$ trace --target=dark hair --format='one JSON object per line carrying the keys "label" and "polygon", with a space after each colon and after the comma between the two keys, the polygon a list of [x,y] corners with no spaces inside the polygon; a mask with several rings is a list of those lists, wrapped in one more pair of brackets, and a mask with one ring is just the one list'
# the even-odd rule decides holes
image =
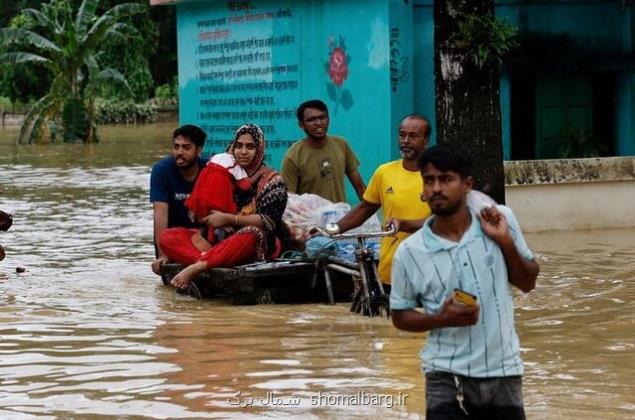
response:
{"label": "dark hair", "polygon": [[419,120],[425,123],[425,127],[424,138],[429,139],[431,132],[431,124],[428,118],[419,114],[414,113],[406,116],[402,119],[401,123],[409,119],[414,119]]}
{"label": "dark hair", "polygon": [[463,179],[472,175],[472,158],[466,149],[460,142],[438,144],[427,149],[418,160],[418,165],[421,171],[429,164],[433,165],[437,169],[441,171],[452,171],[458,173]]}
{"label": "dark hair", "polygon": [[328,115],[328,109],[326,104],[322,101],[317,99],[312,99],[314,100],[309,100],[304,102],[300,104],[297,110],[297,118],[300,123],[304,120],[304,113],[305,109],[309,108],[313,109],[317,109],[324,112]]}
{"label": "dark hair", "polygon": [[176,137],[181,136],[189,140],[194,143],[196,147],[202,147],[204,144],[207,136],[205,132],[199,127],[191,124],[187,124],[177,128],[173,133],[173,141]]}

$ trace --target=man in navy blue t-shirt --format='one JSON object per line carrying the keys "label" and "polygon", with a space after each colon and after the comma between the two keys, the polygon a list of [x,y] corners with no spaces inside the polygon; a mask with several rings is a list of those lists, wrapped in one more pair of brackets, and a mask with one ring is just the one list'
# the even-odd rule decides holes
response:
{"label": "man in navy blue t-shirt", "polygon": [[154,273],[159,274],[160,265],[168,260],[159,245],[158,240],[162,231],[171,227],[194,227],[193,223],[188,216],[188,211],[184,204],[185,200],[190,194],[200,171],[205,166],[206,161],[200,157],[206,137],[205,132],[195,125],[185,125],[176,129],[173,134],[173,143],[172,156],[166,158],[153,165],[150,184],[150,200],[153,204],[154,228],[154,241],[157,259],[152,263],[152,269]]}

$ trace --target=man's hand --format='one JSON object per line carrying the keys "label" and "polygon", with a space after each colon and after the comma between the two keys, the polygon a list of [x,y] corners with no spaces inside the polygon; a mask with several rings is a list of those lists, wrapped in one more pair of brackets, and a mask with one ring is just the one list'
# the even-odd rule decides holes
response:
{"label": "man's hand", "polygon": [[216,228],[225,226],[230,224],[230,220],[233,216],[233,215],[226,213],[218,211],[212,210],[207,216],[202,219],[202,222],[211,227]]}
{"label": "man's hand", "polygon": [[395,218],[390,218],[385,221],[383,228],[383,229],[387,231],[390,230],[394,225],[395,232],[399,232],[400,228],[400,220]]}
{"label": "man's hand", "polygon": [[483,209],[480,214],[480,221],[482,229],[486,235],[496,242],[499,246],[511,242],[512,240],[511,236],[505,216],[495,207],[495,206],[491,206]]}
{"label": "man's hand", "polygon": [[151,263],[152,270],[156,275],[160,275],[160,269],[161,265],[167,262],[169,260],[165,257],[160,257]]}
{"label": "man's hand", "polygon": [[480,307],[478,304],[471,306],[458,305],[453,302],[453,297],[449,297],[444,303],[438,315],[439,318],[444,327],[457,327],[473,325],[477,323],[479,315]]}

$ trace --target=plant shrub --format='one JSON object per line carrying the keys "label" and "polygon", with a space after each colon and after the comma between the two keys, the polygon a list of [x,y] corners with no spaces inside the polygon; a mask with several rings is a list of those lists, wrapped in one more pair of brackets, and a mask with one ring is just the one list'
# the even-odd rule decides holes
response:
{"label": "plant shrub", "polygon": [[96,101],[96,120],[98,124],[124,124],[145,123],[154,122],[157,117],[157,106],[149,102],[137,104],[130,100],[126,101],[115,101],[100,99]]}

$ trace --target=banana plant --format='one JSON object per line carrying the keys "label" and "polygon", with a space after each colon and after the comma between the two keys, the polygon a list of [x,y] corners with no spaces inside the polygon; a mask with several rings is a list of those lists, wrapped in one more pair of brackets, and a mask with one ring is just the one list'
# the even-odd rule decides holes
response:
{"label": "banana plant", "polygon": [[15,65],[28,64],[45,66],[54,76],[48,93],[31,107],[19,132],[17,142],[21,144],[38,142],[46,139],[49,122],[61,119],[64,142],[96,142],[98,138],[95,123],[95,102],[99,85],[107,83],[120,83],[129,88],[126,78],[115,68],[99,66],[99,57],[104,46],[118,38],[125,38],[127,33],[135,31],[131,25],[121,22],[123,18],[145,12],[148,6],[136,3],[126,3],[115,6],[98,16],[96,11],[100,0],[83,0],[78,10],[73,11],[69,0],[51,0],[49,4],[44,4],[40,10],[26,9],[22,11],[28,23],[28,28],[9,27],[0,29],[0,48],[11,51],[0,54],[0,63]]}

